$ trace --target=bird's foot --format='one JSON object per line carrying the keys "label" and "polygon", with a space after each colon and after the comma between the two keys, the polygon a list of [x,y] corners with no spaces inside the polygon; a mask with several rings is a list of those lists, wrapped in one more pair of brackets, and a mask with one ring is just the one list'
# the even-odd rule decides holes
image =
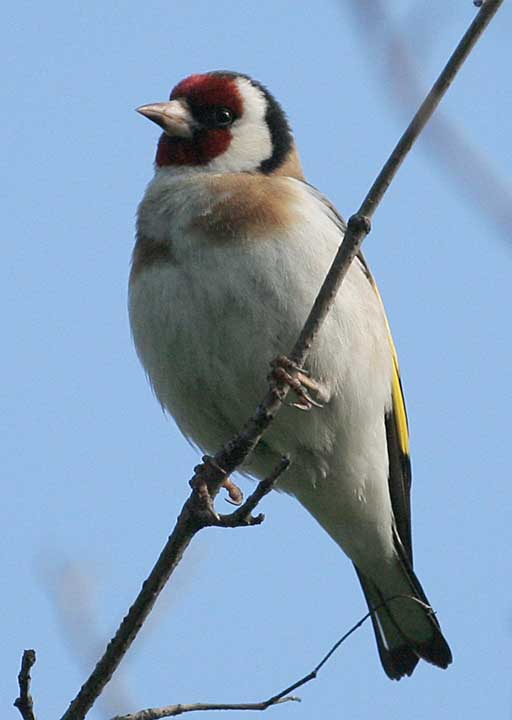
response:
{"label": "bird's foot", "polygon": [[286,403],[291,406],[305,411],[309,411],[314,407],[322,409],[323,405],[311,397],[310,391],[320,396],[322,395],[322,388],[316,381],[311,378],[306,370],[298,366],[286,356],[279,356],[270,363],[272,368],[269,378],[272,381],[288,385],[298,397],[298,402]]}
{"label": "bird's foot", "polygon": [[226,476],[221,485],[227,490],[229,498],[225,499],[232,505],[238,506],[242,505],[244,498],[243,493],[239,487],[235,484],[221,467],[216,463],[212,457],[205,455],[202,459],[202,463],[198,465],[194,468],[194,477],[191,484],[198,492],[201,497],[206,501],[206,496],[210,496],[209,482],[212,478],[212,472],[217,478],[219,474]]}
{"label": "bird's foot", "polygon": [[[244,502],[242,491],[229,479],[226,471],[215,462],[214,458],[206,455],[202,458],[202,463],[194,468],[194,477],[189,481],[193,491],[187,503],[189,511],[187,519],[195,523],[198,529],[212,526],[233,528],[260,525],[264,519],[264,514],[253,515],[252,513],[262,498],[266,496],[274,487],[278,479],[289,466],[291,460],[284,455],[269,476],[259,482],[256,488]],[[222,515],[216,512],[213,503],[216,489],[220,482],[227,489],[231,503],[237,505],[237,509],[226,515]]]}

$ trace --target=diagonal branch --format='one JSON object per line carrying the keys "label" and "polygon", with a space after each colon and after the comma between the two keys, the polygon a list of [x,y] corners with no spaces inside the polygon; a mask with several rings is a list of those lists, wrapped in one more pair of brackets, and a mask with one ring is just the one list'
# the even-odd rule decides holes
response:
{"label": "diagonal branch", "polygon": [[[194,479],[194,489],[183,507],[174,530],[138,596],[97,665],[63,716],[61,720],[82,720],[112,676],[140,629],[156,600],[195,534],[202,528],[213,524],[211,501],[227,476],[238,467],[255,447],[281,407],[289,390],[286,386],[279,382],[272,383],[265,397],[240,433],[226,444],[215,456],[209,466],[207,485],[210,501],[198,488],[197,475]],[[480,36],[504,0],[486,0],[426,98],[373,184],[356,214],[350,218],[345,236],[299,338],[290,355],[297,366],[302,367],[351,263],[370,229],[370,221],[391,182],[410,149],[436,108]]]}
{"label": "diagonal branch", "polygon": [[[424,137],[431,152],[461,193],[467,196],[472,206],[493,223],[505,239],[510,242],[512,223],[512,188],[492,163],[471,140],[462,126],[445,113],[439,113],[433,118],[428,134]],[[372,69],[383,74],[387,86],[391,87],[392,97],[406,110],[423,96],[422,85],[416,59],[409,51],[405,34],[400,31],[393,19],[390,4],[382,0],[349,0],[348,9],[352,13],[363,36],[366,57],[373,51]],[[409,25],[407,31],[417,44],[418,27]],[[381,46],[386,50],[387,62],[381,63]],[[483,6],[482,0],[474,0],[474,5]]]}

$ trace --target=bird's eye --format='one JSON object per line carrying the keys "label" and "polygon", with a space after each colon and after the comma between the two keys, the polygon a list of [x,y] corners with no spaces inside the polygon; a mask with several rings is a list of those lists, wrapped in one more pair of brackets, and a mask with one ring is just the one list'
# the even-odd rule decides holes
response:
{"label": "bird's eye", "polygon": [[223,128],[228,126],[232,124],[234,117],[232,111],[227,108],[223,107],[213,109],[213,120],[215,127]]}
{"label": "bird's eye", "polygon": [[190,103],[191,111],[197,123],[205,129],[219,129],[228,128],[234,121],[236,117],[232,110],[226,107],[220,106],[196,104]]}

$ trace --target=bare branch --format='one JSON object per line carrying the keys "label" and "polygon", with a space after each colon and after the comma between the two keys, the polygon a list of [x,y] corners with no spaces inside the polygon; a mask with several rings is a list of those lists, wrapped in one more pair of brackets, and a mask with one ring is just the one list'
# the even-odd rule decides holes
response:
{"label": "bare branch", "polygon": [[358,213],[371,217],[408,152],[430,118],[481,35],[494,15],[502,4],[504,0],[487,0],[466,32],[445,67],[436,81],[386,163],[363,202]]}
{"label": "bare branch", "polygon": [[[220,516],[214,510],[211,496],[202,492],[202,486],[195,477],[191,482],[194,486],[193,491],[183,507],[173,531],[146,581],[144,583],[138,595],[90,676],[84,684],[64,715],[61,720],[81,720],[85,716],[108,682],[132,643],[153,607],[158,596],[181,559],[193,536],[202,528],[212,526],[241,527],[259,524],[264,517],[252,518],[251,513],[259,502],[272,488],[290,462],[284,457],[268,478],[260,482],[253,493],[244,504],[230,515]],[[209,479],[209,473],[217,473],[218,469],[210,458],[204,458],[204,464],[200,467]]]}
{"label": "bare branch", "polygon": [[231,710],[246,711],[263,711],[267,709],[271,706],[288,702],[300,702],[299,698],[291,696],[281,698],[273,702],[266,701],[259,703],[250,703],[230,704],[201,703],[170,705],[162,708],[149,708],[136,713],[122,716],[116,716],[111,720],[160,720],[163,718],[174,717],[188,712],[203,711],[227,711]]}
{"label": "bare branch", "polygon": [[[192,481],[194,488],[181,512],[174,530],[138,596],[94,670],[64,714],[61,720],[82,720],[104,688],[135,638],[159,595],[195,534],[202,528],[217,523],[218,517],[213,508],[212,501],[226,477],[238,467],[255,447],[281,407],[289,389],[284,383],[272,383],[265,397],[241,432],[224,446],[209,464],[206,476],[196,475]],[[357,213],[350,218],[345,236],[299,338],[289,357],[299,368],[303,366],[309,351],[330,308],[352,261],[370,229],[370,220],[402,162],[485,28],[502,4],[504,0],[487,0],[468,30],[375,181]]]}
{"label": "bare branch", "polygon": [[[438,163],[460,190],[468,197],[472,206],[493,223],[500,233],[510,242],[512,223],[512,188],[489,159],[474,145],[463,127],[441,111],[433,118],[429,132],[424,138]],[[407,109],[422,96],[422,85],[416,60],[409,50],[404,34],[394,24],[389,4],[381,0],[351,0],[349,7],[366,39],[365,52],[377,49],[371,68],[385,73],[387,83],[392,89],[392,97]],[[385,44],[389,62],[382,63],[380,47]],[[419,31],[416,27],[407,32],[416,39]],[[473,0],[478,7],[484,3]]]}
{"label": "bare branch", "polygon": [[14,702],[14,706],[19,710],[23,720],[37,720],[33,708],[33,701],[30,690],[31,682],[31,669],[34,665],[36,661],[36,653],[32,648],[23,652],[21,667],[18,677],[19,691],[19,696]]}

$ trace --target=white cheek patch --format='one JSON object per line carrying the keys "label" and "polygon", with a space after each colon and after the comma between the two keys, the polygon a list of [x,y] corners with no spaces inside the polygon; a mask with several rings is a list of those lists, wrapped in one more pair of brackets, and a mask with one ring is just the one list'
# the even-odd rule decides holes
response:
{"label": "white cheek patch", "polygon": [[243,102],[243,116],[236,120],[231,128],[232,139],[228,148],[224,153],[209,164],[209,168],[215,172],[231,171],[240,172],[254,170],[264,161],[272,156],[273,148],[270,131],[265,119],[267,108],[267,102],[262,92],[245,78],[238,78],[236,82]]}

